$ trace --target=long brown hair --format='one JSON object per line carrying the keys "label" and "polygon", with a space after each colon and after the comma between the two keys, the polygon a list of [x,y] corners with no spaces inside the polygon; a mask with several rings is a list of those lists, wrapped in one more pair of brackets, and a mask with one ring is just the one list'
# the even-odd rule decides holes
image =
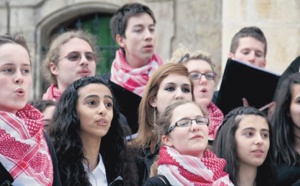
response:
{"label": "long brown hair", "polygon": [[139,126],[138,133],[137,137],[134,142],[143,149],[150,145],[151,152],[154,152],[155,146],[157,144],[158,140],[156,136],[153,131],[155,126],[157,116],[157,112],[156,108],[152,107],[150,103],[155,99],[161,83],[166,77],[172,74],[176,74],[186,76],[189,78],[191,85],[192,90],[191,91],[193,97],[193,83],[189,76],[187,68],[181,64],[168,63],[161,66],[155,71],[149,80],[146,87],[145,92],[140,103],[139,108]]}

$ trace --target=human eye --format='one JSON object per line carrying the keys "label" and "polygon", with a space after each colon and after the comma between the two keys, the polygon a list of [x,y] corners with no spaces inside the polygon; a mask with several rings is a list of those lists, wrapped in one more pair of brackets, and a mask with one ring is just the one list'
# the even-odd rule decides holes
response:
{"label": "human eye", "polygon": [[258,57],[262,57],[263,55],[263,53],[259,51],[257,52],[255,52],[255,56]]}
{"label": "human eye", "polygon": [[265,139],[269,138],[269,134],[270,133],[266,132],[261,134],[262,138],[266,138]]}
{"label": "human eye", "polygon": [[4,68],[2,71],[5,73],[9,73],[7,74],[11,73],[14,73],[16,71],[12,68]]}
{"label": "human eye", "polygon": [[247,55],[251,52],[248,50],[242,50],[241,53],[245,55]]}
{"label": "human eye", "polygon": [[172,86],[169,86],[165,88],[165,90],[171,92],[175,90],[176,89]]}
{"label": "human eye", "polygon": [[86,53],[85,56],[88,61],[94,61],[95,59],[94,54],[92,53]]}
{"label": "human eye", "polygon": [[186,93],[190,93],[191,91],[189,87],[183,87],[182,90],[182,92]]}
{"label": "human eye", "polygon": [[70,52],[72,53],[68,54],[67,59],[71,61],[77,61],[80,57],[80,53],[76,52]]}
{"label": "human eye", "polygon": [[214,80],[215,78],[215,77],[214,73],[206,73],[205,76],[207,80]]}
{"label": "human eye", "polygon": [[192,72],[191,74],[190,72],[190,76],[192,80],[196,80],[200,78],[201,74],[199,73]]}
{"label": "human eye", "polygon": [[253,136],[253,132],[249,131],[245,131],[244,134],[246,137],[252,137]]}
{"label": "human eye", "polygon": [[87,105],[92,106],[96,106],[100,103],[98,101],[94,100],[88,100],[87,103]]}
{"label": "human eye", "polygon": [[104,103],[106,108],[112,108],[113,107],[113,103],[111,101],[107,101]]}
{"label": "human eye", "polygon": [[152,34],[153,33],[155,32],[155,28],[154,27],[150,27],[149,30]]}
{"label": "human eye", "polygon": [[31,69],[29,68],[24,68],[22,71],[22,73],[26,75],[31,73]]}
{"label": "human eye", "polygon": [[178,121],[177,124],[179,127],[185,127],[190,125],[190,120],[188,119],[185,119]]}
{"label": "human eye", "polygon": [[196,118],[195,120],[197,124],[202,125],[207,125],[207,121],[206,123],[205,118]]}

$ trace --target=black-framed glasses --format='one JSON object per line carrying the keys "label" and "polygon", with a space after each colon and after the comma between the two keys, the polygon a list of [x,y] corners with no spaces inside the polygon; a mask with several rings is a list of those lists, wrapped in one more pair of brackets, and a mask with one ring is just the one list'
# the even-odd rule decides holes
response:
{"label": "black-framed glasses", "polygon": [[[65,58],[69,60],[69,61],[76,62],[80,61],[82,57],[82,54],[80,52],[74,51],[69,53],[68,52],[67,56],[64,57],[58,60],[59,61]],[[84,55],[87,60],[87,61],[91,62],[96,60],[95,54],[92,52],[85,52]]]}
{"label": "black-framed glasses", "polygon": [[204,73],[196,72],[193,72],[189,73],[189,74],[192,80],[197,80],[201,78],[203,76],[208,80],[215,80],[216,76],[216,73],[212,72]]}
{"label": "black-framed glasses", "polygon": [[168,129],[165,134],[166,135],[170,133],[175,127],[186,127],[191,126],[193,121],[197,122],[196,123],[196,124],[201,125],[207,125],[208,127],[209,123],[209,119],[205,117],[201,116],[196,116],[196,118],[195,119],[185,118],[178,121],[173,125],[170,127]]}

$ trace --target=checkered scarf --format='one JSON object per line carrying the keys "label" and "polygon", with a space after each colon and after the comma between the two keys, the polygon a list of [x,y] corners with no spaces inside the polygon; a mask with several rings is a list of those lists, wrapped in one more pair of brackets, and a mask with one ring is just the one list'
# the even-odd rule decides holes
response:
{"label": "checkered scarf", "polygon": [[57,101],[58,101],[62,94],[58,89],[55,84],[51,84],[49,88],[47,90],[43,95],[42,99],[45,100],[51,100],[56,102]]}
{"label": "checkered scarf", "polygon": [[128,63],[126,60],[124,55],[121,49],[120,49],[116,51],[116,57],[114,61],[113,62],[111,70],[111,81],[132,92],[140,96],[142,96],[149,78],[158,67],[162,65],[162,60],[157,54],[153,54],[152,58],[150,59],[148,64],[142,67],[138,68],[132,68]]}
{"label": "checkered scarf", "polygon": [[209,133],[208,140],[214,140],[217,134],[218,129],[221,125],[223,121],[224,117],[223,113],[222,112],[216,105],[211,102],[208,106],[208,117],[210,121],[208,128],[209,129]]}
{"label": "checkered scarf", "polygon": [[158,164],[158,174],[164,175],[167,178],[171,185],[183,185],[206,186],[224,186],[233,185],[229,179],[229,177],[227,173],[223,171],[226,164],[225,159],[217,158],[215,154],[208,150],[204,151],[203,157],[201,159],[193,156],[179,154],[174,148],[166,146],[162,146],[160,150]]}
{"label": "checkered scarf", "polygon": [[44,136],[43,129],[42,114],[31,105],[27,104],[23,109],[18,111],[16,115],[8,112],[0,111],[0,161],[9,172],[14,179],[13,185],[51,186],[53,181],[53,167],[48,147]]}

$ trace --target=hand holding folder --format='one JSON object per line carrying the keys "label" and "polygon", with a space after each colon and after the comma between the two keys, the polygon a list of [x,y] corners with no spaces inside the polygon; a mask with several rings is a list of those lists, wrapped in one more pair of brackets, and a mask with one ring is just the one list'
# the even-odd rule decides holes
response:
{"label": "hand holding folder", "polygon": [[[222,111],[225,116],[231,109],[247,104],[245,101],[249,102],[249,105],[259,109],[269,104],[273,101],[273,95],[274,95],[278,80],[280,76],[274,73],[258,67],[254,66],[241,62],[230,59],[228,59],[226,65],[223,76],[219,92],[217,99],[216,104]],[[247,100],[243,100],[244,97]]]}

